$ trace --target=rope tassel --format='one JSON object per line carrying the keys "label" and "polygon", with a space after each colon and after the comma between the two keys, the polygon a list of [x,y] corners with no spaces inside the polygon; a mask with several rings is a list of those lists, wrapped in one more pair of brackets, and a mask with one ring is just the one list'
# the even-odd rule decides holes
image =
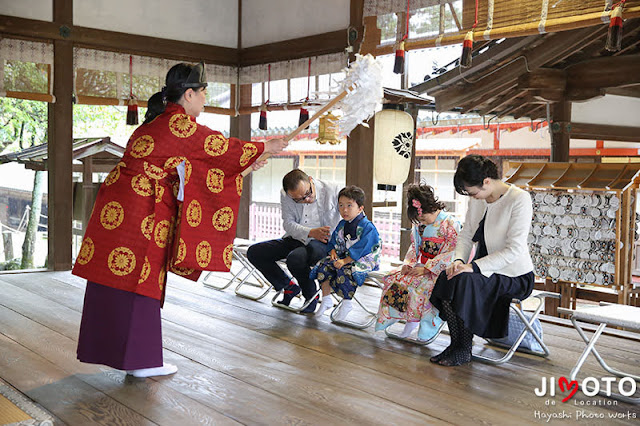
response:
{"label": "rope tassel", "polygon": [[409,33],[410,4],[410,0],[407,0],[406,21],[404,30],[405,32],[402,38],[398,44],[395,53],[395,59],[393,72],[396,74],[404,74],[405,66],[405,41],[408,37]]}
{"label": "rope tassel", "polygon": [[472,60],[473,44],[474,40],[473,31],[477,27],[478,23],[478,14],[479,0],[475,0],[475,19],[474,23],[471,28],[467,33],[463,42],[463,47],[462,54],[460,60],[460,66],[466,68],[471,67]]}
{"label": "rope tassel", "polygon": [[620,4],[615,7],[611,15],[607,38],[605,47],[607,51],[615,52],[621,50],[622,34],[622,9],[624,2],[623,0]]}
{"label": "rope tassel", "polygon": [[127,110],[126,125],[136,125],[139,123],[138,116],[138,106],[135,97],[130,96],[127,102]]}
{"label": "rope tassel", "polygon": [[304,102],[300,108],[300,112],[298,126],[300,126],[306,122],[309,118],[309,111],[305,108],[308,106],[306,102]]}
{"label": "rope tassel", "polygon": [[399,43],[398,47],[395,52],[395,60],[393,72],[397,74],[403,74],[404,72],[405,51],[404,46],[405,45],[404,41],[403,41]]}
{"label": "rope tassel", "polygon": [[470,30],[466,35],[463,44],[463,48],[461,57],[460,62],[460,66],[466,68],[471,66],[472,60],[473,43],[474,41],[473,34],[473,30]]}
{"label": "rope tassel", "polygon": [[130,54],[130,76],[129,74],[130,92],[129,97],[127,101],[127,108],[126,125],[136,125],[139,123],[138,118],[138,107],[136,99],[133,93],[132,87],[133,81],[133,72],[132,57]]}
{"label": "rope tassel", "polygon": [[267,109],[266,105],[263,105],[260,109],[259,125],[259,129],[263,130],[267,130]]}

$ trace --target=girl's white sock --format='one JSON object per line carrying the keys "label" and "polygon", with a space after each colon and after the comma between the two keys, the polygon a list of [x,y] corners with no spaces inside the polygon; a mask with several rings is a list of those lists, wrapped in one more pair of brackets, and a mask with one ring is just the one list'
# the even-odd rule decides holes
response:
{"label": "girl's white sock", "polygon": [[403,330],[400,334],[400,338],[405,338],[409,337],[414,330],[418,327],[419,323],[420,322],[407,322]]}

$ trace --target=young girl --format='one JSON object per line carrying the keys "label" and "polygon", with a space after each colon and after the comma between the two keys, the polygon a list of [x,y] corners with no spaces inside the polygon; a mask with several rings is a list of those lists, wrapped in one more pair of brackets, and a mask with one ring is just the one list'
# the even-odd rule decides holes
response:
{"label": "young girl", "polygon": [[333,305],[330,295],[331,290],[344,299],[340,311],[335,318],[340,320],[344,319],[352,308],[351,300],[358,286],[363,284],[369,271],[378,270],[379,262],[379,255],[381,248],[378,232],[373,223],[368,220],[363,213],[365,196],[364,192],[361,188],[352,185],[344,188],[339,192],[338,201],[339,212],[342,218],[334,231],[328,244],[330,250],[328,256],[318,262],[310,274],[310,279],[317,279],[321,284],[323,298],[320,306],[315,316],[320,316]]}
{"label": "young girl", "polygon": [[460,225],[450,214],[444,211],[444,204],[435,197],[433,189],[427,185],[412,185],[408,191],[408,202],[407,215],[413,224],[411,236],[412,243],[405,257],[404,265],[401,269],[391,273],[383,279],[383,292],[379,308],[376,330],[382,330],[399,320],[406,320],[406,325],[400,337],[408,337],[419,324],[418,336],[419,340],[428,340],[435,336],[442,322],[438,315],[438,310],[431,305],[429,298],[437,277],[452,261]]}

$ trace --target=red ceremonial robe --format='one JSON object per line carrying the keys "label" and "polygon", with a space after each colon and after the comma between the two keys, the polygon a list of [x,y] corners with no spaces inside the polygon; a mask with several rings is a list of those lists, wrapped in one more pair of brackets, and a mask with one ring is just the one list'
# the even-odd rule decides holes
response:
{"label": "red ceremonial robe", "polygon": [[[243,182],[241,172],[251,165],[264,150],[264,143],[243,142],[235,138],[225,138],[221,133],[197,124],[194,117],[187,115],[182,106],[168,102],[166,111],[149,123],[138,127],[130,138],[123,158],[110,173],[100,188],[81,248],[73,270],[74,274],[103,285],[162,300],[168,270],[196,281],[203,270],[216,271],[228,271],[231,265],[233,241],[236,233],[236,221]],[[177,201],[179,182],[176,167],[185,161],[184,202]]]}

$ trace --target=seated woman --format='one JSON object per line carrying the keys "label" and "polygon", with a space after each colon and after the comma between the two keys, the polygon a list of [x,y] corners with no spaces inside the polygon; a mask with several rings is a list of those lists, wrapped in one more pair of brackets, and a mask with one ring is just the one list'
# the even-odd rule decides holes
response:
{"label": "seated woman", "polygon": [[318,280],[321,284],[323,297],[320,307],[315,315],[320,316],[328,309],[333,306],[330,295],[332,289],[338,296],[343,298],[342,306],[336,316],[337,320],[343,320],[352,308],[351,300],[357,288],[363,284],[369,272],[379,268],[379,256],[381,249],[379,235],[375,226],[365,216],[363,211],[364,207],[365,195],[361,188],[352,185],[344,188],[338,194],[338,208],[342,219],[334,231],[328,244],[330,250],[328,256],[320,260],[310,273],[310,278]]}
{"label": "seated woman", "polygon": [[[440,310],[440,314],[447,323],[450,331],[451,343],[443,352],[431,358],[432,362],[447,366],[455,366],[470,362],[473,334],[490,339],[507,336],[509,305],[512,298],[524,299],[532,293],[534,283],[533,264],[528,250],[527,239],[532,219],[532,202],[528,192],[499,180],[496,165],[490,160],[478,155],[470,155],[460,160],[454,178],[456,192],[470,197],[463,229],[458,239],[454,262],[438,277],[431,296],[431,303]],[[468,263],[473,244],[477,244],[475,257],[472,262]]]}
{"label": "seated woman", "polygon": [[405,257],[402,268],[387,275],[383,280],[383,291],[379,307],[376,330],[382,330],[401,319],[407,322],[400,337],[408,337],[419,324],[418,339],[428,340],[435,336],[442,322],[436,309],[428,301],[437,277],[452,261],[460,225],[450,213],[444,211],[444,204],[437,199],[432,188],[427,185],[411,185],[408,190],[408,200],[407,215],[413,224],[411,232],[411,245]]}

